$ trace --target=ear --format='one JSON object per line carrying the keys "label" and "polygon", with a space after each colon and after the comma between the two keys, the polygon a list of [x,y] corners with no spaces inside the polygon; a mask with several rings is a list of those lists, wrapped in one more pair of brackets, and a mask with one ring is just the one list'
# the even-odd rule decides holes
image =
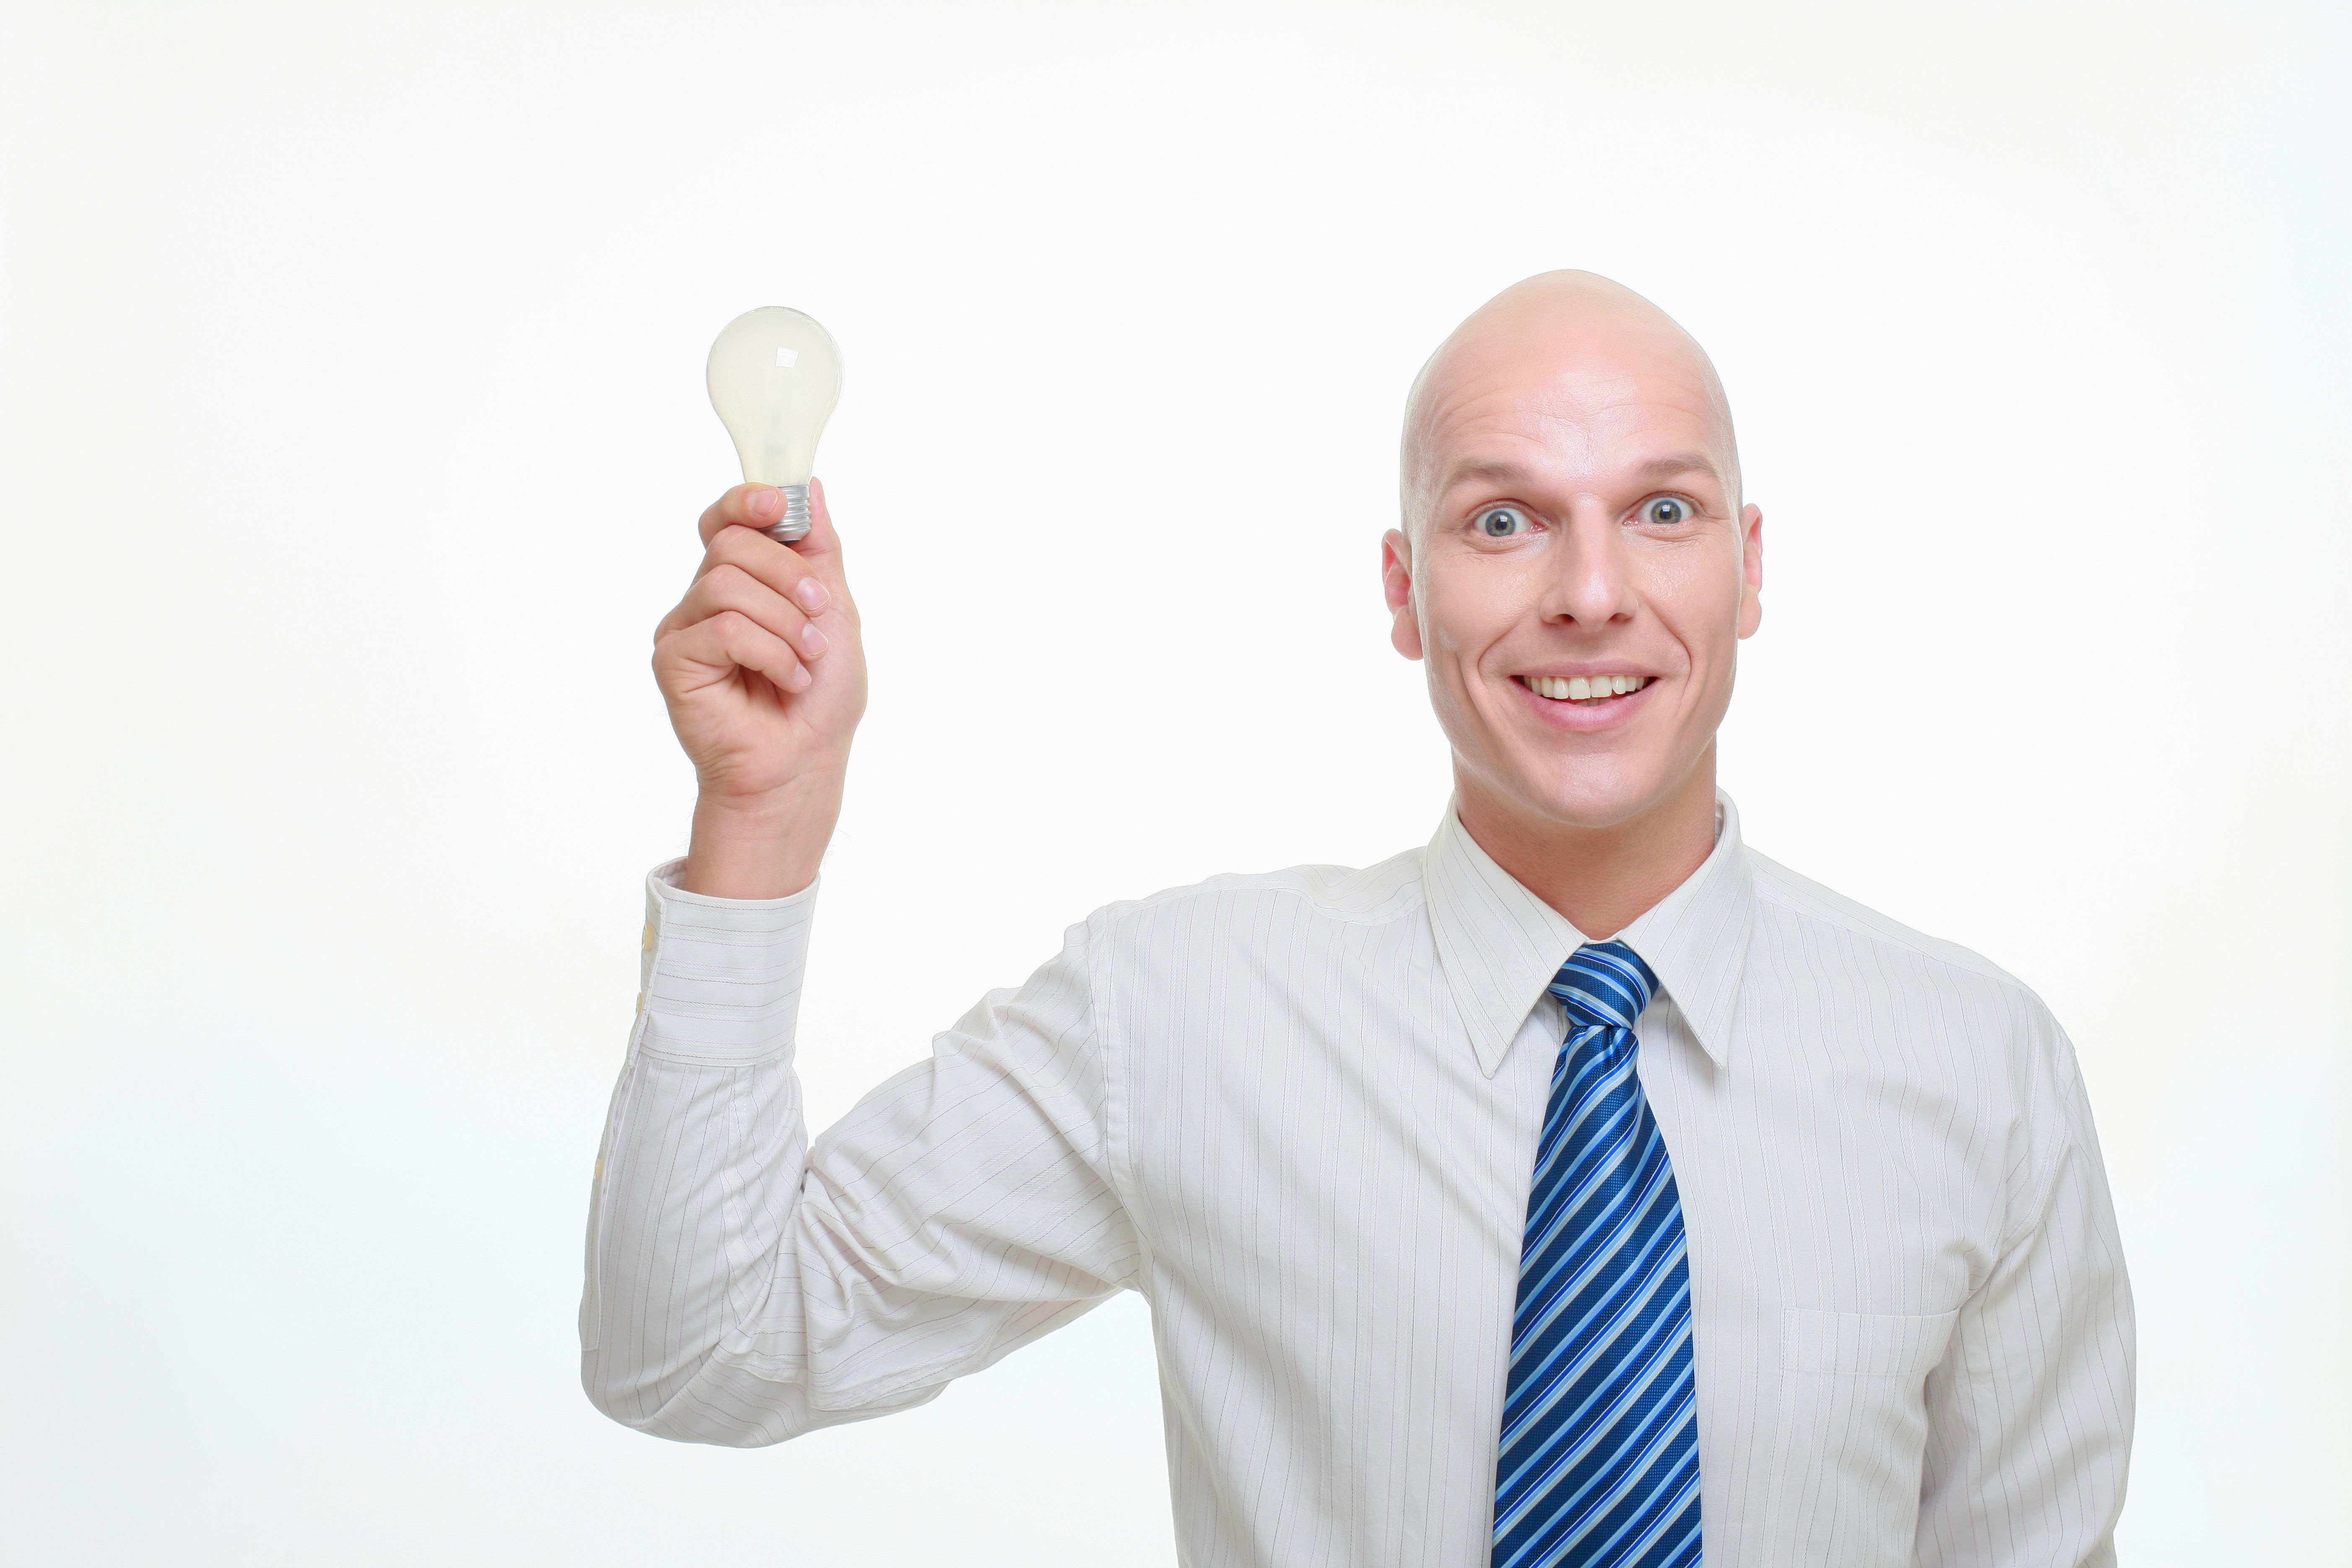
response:
{"label": "ear", "polygon": [[1761,618],[1760,592],[1762,574],[1761,512],[1756,505],[1748,504],[1742,510],[1743,584],[1738,614],[1738,635],[1742,639],[1754,636]]}
{"label": "ear", "polygon": [[1383,537],[1382,574],[1385,599],[1392,616],[1391,638],[1399,654],[1416,661],[1423,657],[1423,640],[1412,601],[1411,542],[1402,531],[1391,529]]}

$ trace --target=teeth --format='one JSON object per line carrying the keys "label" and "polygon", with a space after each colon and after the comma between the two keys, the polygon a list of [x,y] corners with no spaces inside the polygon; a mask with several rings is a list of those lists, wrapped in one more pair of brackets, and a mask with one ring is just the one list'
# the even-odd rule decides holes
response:
{"label": "teeth", "polygon": [[1601,700],[1639,690],[1647,685],[1653,678],[1622,673],[1591,677],[1563,678],[1534,676],[1522,678],[1529,687],[1544,697],[1557,700],[1585,701]]}

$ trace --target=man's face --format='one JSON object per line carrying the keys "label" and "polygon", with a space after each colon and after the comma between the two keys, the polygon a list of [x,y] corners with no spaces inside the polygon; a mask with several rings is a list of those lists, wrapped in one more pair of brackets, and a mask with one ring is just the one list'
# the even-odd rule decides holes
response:
{"label": "man's face", "polygon": [[1686,341],[1643,321],[1606,321],[1573,331],[1495,331],[1448,350],[1417,407],[1417,443],[1406,479],[1414,538],[1391,531],[1382,562],[1399,652],[1425,661],[1433,706],[1454,749],[1461,791],[1534,827],[1605,828],[1633,820],[1692,786],[1731,696],[1737,641],[1754,633],[1760,616],[1760,512],[1737,501],[1730,434],[1711,374]]}

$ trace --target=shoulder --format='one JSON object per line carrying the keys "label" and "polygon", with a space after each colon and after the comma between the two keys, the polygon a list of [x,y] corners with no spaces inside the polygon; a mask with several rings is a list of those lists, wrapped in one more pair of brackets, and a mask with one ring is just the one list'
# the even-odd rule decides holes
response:
{"label": "shoulder", "polygon": [[1312,977],[1416,967],[1422,949],[1430,948],[1419,852],[1416,848],[1364,868],[1307,864],[1256,873],[1230,873],[1097,909],[1070,935],[1086,948],[1090,967],[1109,992],[1155,997],[1216,994],[1230,982],[1285,992]]}
{"label": "shoulder", "polygon": [[2083,1115],[2079,1066],[2072,1042],[2042,999],[2023,982],[1967,947],[1920,932],[1750,850],[1758,916],[1747,984],[1773,994],[1785,1016],[1811,1016],[1831,1034],[1853,1034],[1884,1050],[1901,1041],[1904,1056],[1942,1061],[1944,1068],[1973,1081],[2005,1080],[2033,1118]]}
{"label": "shoulder", "polygon": [[1750,850],[1757,909],[1756,935],[1770,955],[1762,976],[1751,962],[1748,979],[1782,991],[1811,990],[1830,1007],[1875,1016],[1914,1040],[1932,1043],[1957,1066],[1997,1060],[2022,1096],[2043,1110],[2080,1111],[2080,1070],[2073,1044],[2042,997],[2022,981],[1968,947],[1918,931]]}
{"label": "shoulder", "polygon": [[1097,909],[1080,928],[1095,1017],[1114,1056],[1159,1063],[1165,1085],[1192,1072],[1256,1071],[1268,1053],[1345,1051],[1335,1031],[1363,1030],[1371,1017],[1415,1019],[1437,994],[1435,947],[1424,910],[1420,851],[1413,849],[1365,868],[1303,864],[1268,871],[1222,875]]}
{"label": "shoulder", "polygon": [[1750,850],[1758,916],[1752,942],[1761,945],[1762,971],[1751,961],[1748,981],[1806,1010],[1790,993],[1811,993],[1822,1005],[1879,1018],[1916,1042],[1938,1041],[1959,1060],[1984,1060],[1988,1053],[2006,1058],[2011,1077],[2038,1086],[2032,1098],[2068,1100],[2079,1094],[2079,1070],[2072,1043],[2041,996],[2017,977],[1968,947],[1920,932]]}
{"label": "shoulder", "polygon": [[1969,948],[1918,931],[1751,850],[1747,853],[1753,873],[1759,919],[1782,928],[1792,940],[1841,948],[1868,956],[1910,975],[1932,975],[1975,989],[2006,994],[2020,1004],[2040,1008],[2040,1000],[2025,984]]}
{"label": "shoulder", "polygon": [[1230,924],[1238,920],[1326,922],[1358,925],[1388,923],[1417,915],[1423,906],[1421,850],[1415,847],[1363,868],[1307,864],[1262,872],[1216,874],[1199,882],[1163,889],[1147,897],[1111,903],[1091,912],[1085,923],[1091,937],[1098,941],[1176,926],[1198,927]]}

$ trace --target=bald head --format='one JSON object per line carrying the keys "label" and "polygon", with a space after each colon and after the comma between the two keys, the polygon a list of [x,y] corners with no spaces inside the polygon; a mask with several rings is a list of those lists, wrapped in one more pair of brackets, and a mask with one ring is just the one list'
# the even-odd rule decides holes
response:
{"label": "bald head", "polygon": [[1503,426],[1542,430],[1546,439],[1588,444],[1608,438],[1612,426],[1643,400],[1684,405],[1699,417],[1707,447],[1735,510],[1740,502],[1738,460],[1729,406],[1711,362],[1695,340],[1656,306],[1622,285],[1590,272],[1563,268],[1530,277],[1503,290],[1459,324],[1425,363],[1408,395],[1401,457],[1401,501],[1406,531],[1415,538],[1444,484],[1456,448],[1474,433]]}

